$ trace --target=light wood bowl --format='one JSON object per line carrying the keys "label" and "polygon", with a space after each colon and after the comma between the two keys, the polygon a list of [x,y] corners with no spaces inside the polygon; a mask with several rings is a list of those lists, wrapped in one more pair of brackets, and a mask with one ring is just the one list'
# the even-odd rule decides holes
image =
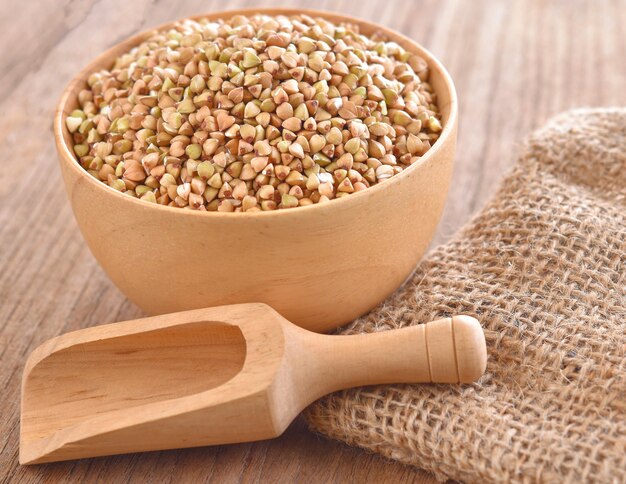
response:
{"label": "light wood bowl", "polygon": [[[264,302],[295,323],[315,331],[326,331],[348,322],[365,313],[387,297],[408,277],[427,248],[441,216],[451,178],[457,131],[457,98],[452,80],[439,61],[414,41],[385,27],[347,16],[322,11],[285,9],[248,9],[210,13],[195,18],[227,18],[239,14],[305,14],[323,17],[331,21],[356,23],[365,35],[381,31],[408,50],[420,54],[430,66],[430,82],[436,94],[444,125],[441,136],[419,162],[381,184],[328,203],[271,212],[243,213],[198,212],[148,203],[126,196],[92,177],[78,164],[73,154],[71,137],[65,126],[64,117],[77,107],[77,93],[83,88],[90,73],[111,66],[113,59],[144,40],[154,29],[136,35],[116,45],[95,59],[71,81],[62,96],[55,116],[54,129],[64,183],[79,227],[91,251],[111,279],[128,298],[151,315],[219,305],[248,302]],[[168,28],[173,22],[155,28]]]}

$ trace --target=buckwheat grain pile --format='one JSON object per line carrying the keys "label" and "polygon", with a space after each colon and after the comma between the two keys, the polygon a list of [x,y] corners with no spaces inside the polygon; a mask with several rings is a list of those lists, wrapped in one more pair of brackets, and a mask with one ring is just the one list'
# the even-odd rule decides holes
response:
{"label": "buckwheat grain pile", "polygon": [[368,37],[359,33],[357,26],[333,24],[321,18],[255,15],[250,17],[236,16],[228,20],[185,20],[166,31],[154,32],[148,39],[117,59],[111,69],[93,73],[78,96],[79,108],[65,118],[79,162],[91,175],[117,190],[149,202],[197,210],[237,212],[283,209],[325,202],[364,190],[397,174],[420,158],[438,138],[442,128],[425,60],[379,35]]}

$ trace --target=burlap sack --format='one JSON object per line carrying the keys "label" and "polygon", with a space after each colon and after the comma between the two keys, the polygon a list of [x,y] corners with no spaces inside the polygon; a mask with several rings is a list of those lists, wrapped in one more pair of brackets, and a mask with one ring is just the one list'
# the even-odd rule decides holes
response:
{"label": "burlap sack", "polygon": [[410,280],[383,304],[345,329],[344,333],[374,332],[415,324],[455,314],[468,314],[479,318],[485,329],[489,359],[486,374],[477,384],[458,386],[432,385],[397,385],[354,389],[329,396],[313,404],[305,413],[311,428],[323,434],[436,473],[437,477],[474,482],[626,482],[626,110],[578,110],[561,115],[530,137],[515,168],[488,205],[451,242],[433,251],[419,266]]}

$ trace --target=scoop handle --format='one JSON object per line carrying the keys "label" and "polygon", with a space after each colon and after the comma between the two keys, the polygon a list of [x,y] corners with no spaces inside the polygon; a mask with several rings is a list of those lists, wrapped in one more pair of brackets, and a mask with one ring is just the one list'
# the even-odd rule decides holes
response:
{"label": "scoop handle", "polygon": [[420,342],[425,348],[428,360],[429,380],[434,383],[470,383],[475,381],[483,375],[486,368],[487,358],[485,335],[480,324],[474,317],[461,315],[430,322],[424,325],[424,335]]}
{"label": "scoop handle", "polygon": [[487,359],[486,342],[480,323],[471,316],[455,316],[401,329],[349,336],[321,336],[309,340],[306,356],[301,353],[299,357],[308,360],[304,366],[307,370],[306,379],[312,382],[321,394],[355,386],[394,383],[470,383],[480,378],[485,371]]}

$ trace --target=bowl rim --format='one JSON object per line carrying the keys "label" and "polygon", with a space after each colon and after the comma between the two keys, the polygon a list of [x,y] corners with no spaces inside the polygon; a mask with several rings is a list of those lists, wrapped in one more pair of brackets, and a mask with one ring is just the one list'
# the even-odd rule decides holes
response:
{"label": "bowl rim", "polygon": [[[279,8],[253,8],[221,10],[185,17],[145,29],[116,43],[94,58],[72,78],[63,90],[54,115],[53,129],[56,147],[61,163],[65,163],[83,180],[95,189],[129,203],[138,204],[137,208],[175,213],[180,216],[211,217],[243,219],[262,217],[284,217],[291,214],[301,215],[339,209],[338,204],[343,203],[346,208],[351,204],[358,203],[364,196],[373,194],[394,186],[434,156],[454,134],[458,118],[458,101],[454,82],[443,64],[428,50],[414,40],[395,30],[380,24],[334,11],[311,9]],[[128,44],[129,49],[137,45],[156,30],[163,30],[186,20],[217,19],[222,18],[227,19],[237,15],[251,16],[255,14],[278,15],[294,15],[303,14],[313,17],[318,16],[328,20],[339,19],[343,22],[352,23],[372,31],[379,30],[392,37],[391,41],[401,41],[404,48],[421,56],[426,60],[430,69],[438,72],[449,95],[449,114],[439,138],[420,160],[382,183],[376,184],[362,191],[324,203],[316,203],[291,210],[280,210],[245,212],[227,212],[188,210],[180,208],[146,202],[118,191],[90,175],[78,162],[73,152],[65,141],[65,107],[71,99],[78,84],[83,83],[87,76],[96,70],[96,66],[108,58],[114,58],[114,52],[123,44]]]}

